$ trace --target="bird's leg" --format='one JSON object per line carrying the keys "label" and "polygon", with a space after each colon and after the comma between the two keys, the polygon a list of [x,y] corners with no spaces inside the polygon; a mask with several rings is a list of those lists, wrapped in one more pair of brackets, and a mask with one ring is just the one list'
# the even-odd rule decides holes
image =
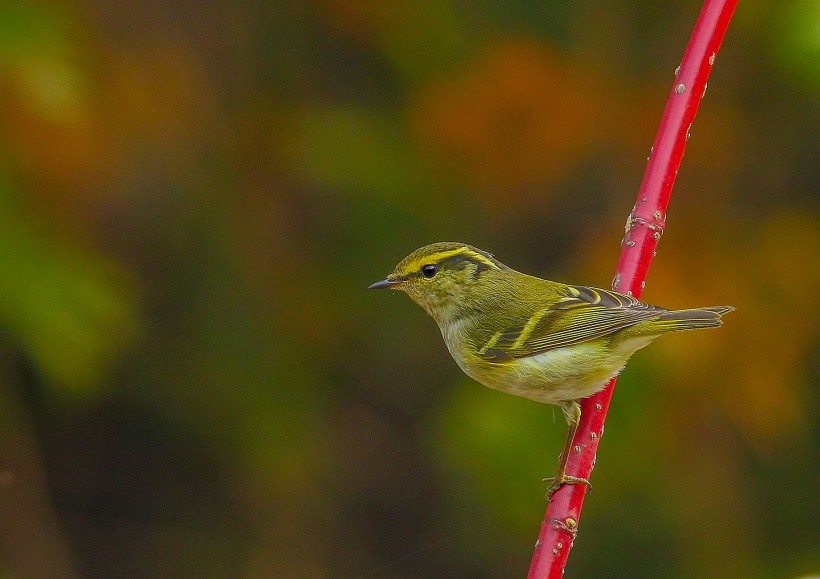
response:
{"label": "bird's leg", "polygon": [[563,449],[559,458],[558,468],[555,477],[545,478],[543,482],[552,482],[547,490],[546,498],[550,502],[552,494],[556,491],[564,484],[584,484],[591,490],[591,483],[586,479],[565,474],[569,455],[574,437],[579,425],[581,414],[580,406],[577,401],[568,401],[560,405],[568,424],[568,431],[566,440]]}

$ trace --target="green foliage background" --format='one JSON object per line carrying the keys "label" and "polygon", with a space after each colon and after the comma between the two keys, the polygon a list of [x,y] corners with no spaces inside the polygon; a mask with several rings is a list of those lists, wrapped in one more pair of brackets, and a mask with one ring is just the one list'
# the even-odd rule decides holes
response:
{"label": "green foliage background", "polygon": [[[458,373],[430,320],[403,296],[364,291],[412,249],[433,241],[461,240],[489,250],[515,269],[559,280],[608,287],[623,228],[681,52],[700,3],[615,2],[331,0],[246,2],[0,0],[0,577],[523,577],[544,509],[542,477],[551,473],[566,429],[559,412],[479,387]],[[620,379],[568,575],[576,577],[793,577],[820,572],[820,414],[817,295],[820,290],[820,98],[820,12],[813,0],[762,1],[740,5],[716,64],[673,196],[668,225],[643,298],[670,308],[730,303],[738,308],[721,331],[669,337],[638,354]]]}

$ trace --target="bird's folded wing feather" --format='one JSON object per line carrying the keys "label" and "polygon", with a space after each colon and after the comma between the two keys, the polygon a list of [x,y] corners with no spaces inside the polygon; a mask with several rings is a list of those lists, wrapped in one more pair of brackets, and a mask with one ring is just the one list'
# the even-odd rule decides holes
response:
{"label": "bird's folded wing feather", "polygon": [[579,286],[566,286],[566,294],[556,304],[535,310],[521,317],[520,324],[487,336],[487,340],[479,346],[479,355],[487,361],[501,363],[524,357],[536,355],[551,350],[569,346],[608,335],[639,322],[654,318],[666,310],[639,301],[629,296],[610,291]]}

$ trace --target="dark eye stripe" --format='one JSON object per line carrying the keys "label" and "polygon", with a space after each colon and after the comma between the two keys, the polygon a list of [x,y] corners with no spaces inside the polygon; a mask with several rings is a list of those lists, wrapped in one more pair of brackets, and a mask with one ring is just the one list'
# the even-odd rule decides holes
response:
{"label": "dark eye stripe", "polygon": [[452,256],[440,262],[439,266],[450,268],[462,268],[470,264],[476,266],[473,272],[473,276],[476,277],[486,270],[491,269],[486,260],[480,260],[471,255],[460,254],[458,255]]}

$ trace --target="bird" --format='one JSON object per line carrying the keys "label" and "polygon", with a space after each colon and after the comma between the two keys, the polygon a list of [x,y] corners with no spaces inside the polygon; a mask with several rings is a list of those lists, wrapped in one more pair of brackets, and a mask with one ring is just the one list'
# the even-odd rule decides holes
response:
{"label": "bird", "polygon": [[559,459],[556,475],[543,480],[551,483],[547,491],[547,501],[563,484],[581,484],[591,487],[589,480],[566,474],[569,451],[581,418],[580,400],[602,390],[609,380],[619,374],[634,353],[665,333],[722,326],[722,316],[734,310],[731,305],[672,310],[644,303],[629,295],[598,288],[560,283],[521,273],[503,264],[490,253],[461,242],[438,242],[421,247],[402,259],[387,277],[370,285],[368,289],[390,289],[405,293],[428,313],[438,325],[449,353],[465,374],[489,388],[560,407],[568,425],[567,437]]}

